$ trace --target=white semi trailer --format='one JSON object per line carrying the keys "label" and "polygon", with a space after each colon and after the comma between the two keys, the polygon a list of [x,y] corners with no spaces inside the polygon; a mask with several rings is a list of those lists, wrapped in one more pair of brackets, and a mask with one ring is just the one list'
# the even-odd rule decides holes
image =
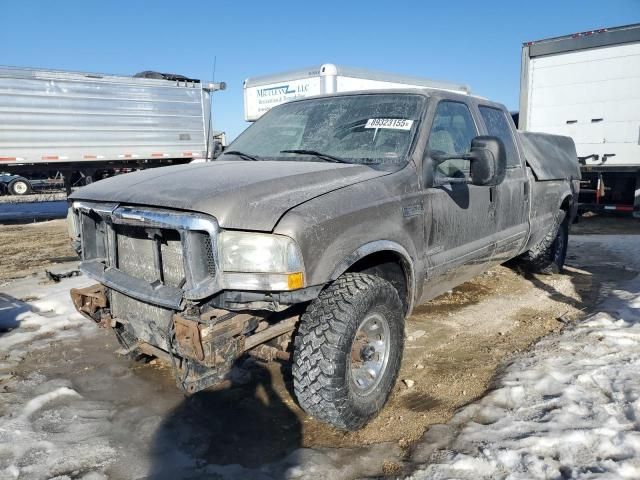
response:
{"label": "white semi trailer", "polygon": [[640,217],[640,24],[602,29],[525,43],[522,50],[520,107],[519,112],[519,129],[524,130],[567,135],[573,138],[580,158],[583,181],[580,194],[580,207],[582,211],[609,211],[632,212],[634,216]]}
{"label": "white semi trailer", "polygon": [[24,194],[37,185],[36,180],[29,184],[29,180],[64,176],[68,187],[71,181],[89,182],[118,171],[189,162],[195,159],[205,159],[212,156],[215,140],[224,138],[223,133],[210,131],[210,96],[213,91],[224,89],[224,83],[208,84],[179,75],[143,72],[132,77],[39,69],[0,67],[0,173],[5,173],[0,180],[7,193]]}
{"label": "white semi trailer", "polygon": [[456,84],[357,68],[340,66],[333,64],[324,64],[319,66],[300,69],[281,73],[249,78],[244,81],[244,113],[246,121],[254,121],[273,107],[295,98],[324,94],[375,89],[398,88],[434,88],[468,94],[470,93],[469,87],[461,84]]}

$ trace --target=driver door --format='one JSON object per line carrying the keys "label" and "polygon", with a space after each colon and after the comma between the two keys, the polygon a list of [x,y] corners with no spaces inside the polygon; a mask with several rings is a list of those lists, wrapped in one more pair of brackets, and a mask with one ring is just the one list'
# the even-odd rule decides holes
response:
{"label": "driver door", "polygon": [[[422,301],[427,301],[482,272],[490,263],[496,229],[495,187],[473,185],[469,179],[469,161],[456,159],[446,161],[434,167],[433,186],[425,188],[425,263],[427,267]],[[427,156],[434,151],[450,154],[469,153],[472,139],[480,134],[468,104],[451,100],[441,100],[436,107],[427,146]]]}

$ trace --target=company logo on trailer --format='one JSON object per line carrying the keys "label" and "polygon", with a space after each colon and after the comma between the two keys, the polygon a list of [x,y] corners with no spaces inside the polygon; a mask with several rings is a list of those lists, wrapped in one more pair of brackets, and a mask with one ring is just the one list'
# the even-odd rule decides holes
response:
{"label": "company logo on trailer", "polygon": [[290,84],[260,89],[257,90],[257,95],[260,97],[266,97],[284,95],[290,95],[298,93],[305,93],[308,89],[308,85],[301,85],[296,89],[291,89]]}

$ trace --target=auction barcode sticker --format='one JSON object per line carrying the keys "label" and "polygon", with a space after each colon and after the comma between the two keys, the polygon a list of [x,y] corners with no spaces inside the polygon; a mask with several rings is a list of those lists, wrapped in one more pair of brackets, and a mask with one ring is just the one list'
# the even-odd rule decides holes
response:
{"label": "auction barcode sticker", "polygon": [[406,119],[388,118],[373,118],[368,120],[364,128],[370,129],[371,128],[381,128],[403,130],[410,130],[413,124],[413,120]]}

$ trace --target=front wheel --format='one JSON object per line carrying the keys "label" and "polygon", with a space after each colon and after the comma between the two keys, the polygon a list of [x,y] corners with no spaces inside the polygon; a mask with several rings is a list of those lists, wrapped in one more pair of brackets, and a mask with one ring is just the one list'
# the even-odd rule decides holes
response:
{"label": "front wheel", "polygon": [[404,317],[402,303],[395,288],[388,282],[377,276],[353,273],[348,273],[338,279],[312,302],[302,317],[294,345],[293,362],[294,390],[300,406],[313,417],[339,428],[347,430],[357,430],[377,415],[386,402],[396,380],[402,358],[404,338]]}

